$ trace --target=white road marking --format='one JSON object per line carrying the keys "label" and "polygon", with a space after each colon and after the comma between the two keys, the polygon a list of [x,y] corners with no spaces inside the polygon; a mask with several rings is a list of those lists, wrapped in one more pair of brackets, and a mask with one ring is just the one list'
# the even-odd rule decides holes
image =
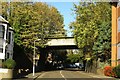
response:
{"label": "white road marking", "polygon": [[64,78],[66,80],[67,80],[62,73],[62,69],[60,72],[60,73],[63,79]]}

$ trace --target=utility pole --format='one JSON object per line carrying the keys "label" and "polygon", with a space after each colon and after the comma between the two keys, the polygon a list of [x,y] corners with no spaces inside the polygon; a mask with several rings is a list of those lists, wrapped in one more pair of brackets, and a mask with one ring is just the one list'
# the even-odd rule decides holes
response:
{"label": "utility pole", "polygon": [[35,58],[36,53],[35,50],[36,46],[35,48],[35,42],[40,40],[42,39],[36,39],[38,40],[34,40],[34,47],[33,60],[33,76],[35,76],[35,64],[36,56]]}

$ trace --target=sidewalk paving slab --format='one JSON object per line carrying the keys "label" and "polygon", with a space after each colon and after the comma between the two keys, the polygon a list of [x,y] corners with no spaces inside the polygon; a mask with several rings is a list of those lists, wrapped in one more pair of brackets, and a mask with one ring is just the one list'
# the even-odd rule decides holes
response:
{"label": "sidewalk paving slab", "polygon": [[84,71],[81,71],[79,72],[90,76],[94,78],[100,78],[104,80],[120,80],[120,78],[117,78],[106,76],[93,73],[88,73]]}
{"label": "sidewalk paving slab", "polygon": [[36,72],[33,77],[33,73],[31,73],[25,76],[25,77],[30,78],[34,79],[33,80],[39,77],[43,72]]}

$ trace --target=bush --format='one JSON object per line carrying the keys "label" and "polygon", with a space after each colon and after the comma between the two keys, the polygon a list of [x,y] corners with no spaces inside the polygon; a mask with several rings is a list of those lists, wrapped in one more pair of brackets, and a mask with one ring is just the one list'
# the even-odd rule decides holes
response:
{"label": "bush", "polygon": [[13,69],[15,67],[16,63],[13,59],[7,59],[7,60],[3,62],[3,66],[4,68]]}
{"label": "bush", "polygon": [[112,67],[110,66],[106,66],[104,69],[104,75],[107,76],[115,77],[116,76],[114,72]]}
{"label": "bush", "polygon": [[98,68],[103,69],[104,69],[105,66],[110,66],[110,64],[103,62],[99,62],[98,64]]}
{"label": "bush", "polygon": [[114,73],[115,71],[116,76],[120,78],[120,63],[119,65],[113,68]]}

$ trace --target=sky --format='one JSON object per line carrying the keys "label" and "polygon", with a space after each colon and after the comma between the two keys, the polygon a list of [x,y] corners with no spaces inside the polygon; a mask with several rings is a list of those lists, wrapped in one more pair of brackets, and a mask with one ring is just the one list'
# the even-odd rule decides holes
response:
{"label": "sky", "polygon": [[73,3],[77,4],[79,2],[47,2],[47,4],[53,6],[57,8],[61,15],[63,15],[64,19],[64,25],[65,25],[64,29],[67,30],[67,36],[70,37],[72,36],[72,33],[69,28],[69,24],[74,21],[75,21],[75,15],[74,15],[72,10],[73,8]]}

